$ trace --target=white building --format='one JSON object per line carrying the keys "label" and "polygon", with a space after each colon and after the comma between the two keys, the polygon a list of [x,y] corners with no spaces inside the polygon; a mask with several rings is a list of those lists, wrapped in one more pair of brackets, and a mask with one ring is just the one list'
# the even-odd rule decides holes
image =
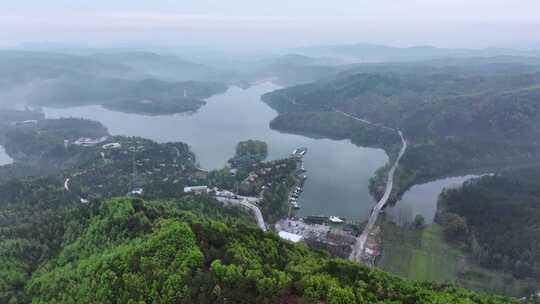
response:
{"label": "white building", "polygon": [[198,186],[184,187],[184,193],[190,193],[199,194],[208,193],[209,191],[208,187],[205,185],[201,186]]}
{"label": "white building", "polygon": [[121,144],[119,143],[108,143],[110,144],[106,144],[101,147],[105,150],[116,149],[121,148]]}
{"label": "white building", "polygon": [[302,241],[303,237],[300,235],[291,233],[284,231],[279,231],[278,235],[283,239],[296,243]]}
{"label": "white building", "polygon": [[99,144],[107,140],[109,138],[106,136],[103,137],[95,139],[87,138],[80,138],[74,142],[73,143],[73,144],[86,147],[93,146],[97,144]]}
{"label": "white building", "polygon": [[137,188],[133,189],[130,193],[132,195],[136,196],[140,196],[142,195],[144,191],[143,188]]}

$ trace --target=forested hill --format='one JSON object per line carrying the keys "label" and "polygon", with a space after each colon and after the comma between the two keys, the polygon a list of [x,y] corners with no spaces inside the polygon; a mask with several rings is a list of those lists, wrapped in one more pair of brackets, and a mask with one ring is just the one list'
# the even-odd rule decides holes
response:
{"label": "forested hill", "polygon": [[[411,282],[356,264],[280,240],[276,235],[262,231],[242,220],[241,211],[230,207],[224,207],[204,197],[188,198],[174,202],[146,202],[139,199],[115,199],[82,207],[61,203],[37,203],[39,196],[17,204],[1,203],[0,208],[20,214],[32,213],[33,208],[40,207],[40,212],[33,217],[27,216],[24,225],[11,227],[3,218],[0,241],[1,259],[0,302],[5,303],[139,303],[145,302],[168,303],[406,303],[414,304],[429,303],[521,303],[516,300],[467,291],[449,286]],[[41,231],[39,238],[28,232],[33,229]]]}
{"label": "forested hill", "polygon": [[[282,115],[273,121],[272,127],[285,132],[301,132],[325,135],[336,133],[330,125],[335,125],[336,111],[342,111],[371,122],[402,130],[409,143],[409,147],[397,170],[396,195],[414,184],[453,174],[475,171],[489,172],[498,167],[540,161],[540,75],[537,65],[524,66],[517,63],[475,63],[468,59],[468,66],[463,62],[451,61],[453,65],[442,66],[431,64],[386,65],[368,66],[351,70],[333,78],[271,92],[263,96],[263,100],[276,109]],[[353,139],[356,144],[371,146],[387,136],[381,128],[379,135],[367,131],[362,132],[351,130],[341,132],[341,137]],[[385,141],[384,146],[391,156],[400,143],[397,139],[393,144]],[[351,118],[341,115],[341,125],[351,125]],[[383,172],[379,172],[375,184],[384,181]],[[291,122],[286,116],[295,116],[295,120]],[[364,123],[364,128],[370,127]]]}
{"label": "forested hill", "polygon": [[[440,208],[439,221],[444,225],[447,236],[450,240],[464,242],[470,249],[474,257],[483,265],[489,268],[502,269],[509,271],[519,278],[533,278],[537,280],[540,278],[540,218],[540,167],[533,166],[471,180],[460,188],[446,190],[440,197]],[[460,228],[462,233],[456,233]]]}
{"label": "forested hill", "polygon": [[135,80],[117,79],[102,79],[90,77],[81,79],[50,82],[38,87],[28,97],[28,103],[40,106],[69,107],[89,105],[101,105],[107,108],[123,112],[146,114],[158,114],[167,115],[197,110],[206,103],[202,100],[226,91],[227,87],[224,83],[191,81],[171,82],[154,79]]}
{"label": "forested hill", "polygon": [[508,140],[512,132],[519,132],[529,138],[538,138],[539,127],[532,128],[528,125],[535,122],[540,113],[536,102],[540,93],[540,73],[505,75],[462,77],[451,74],[413,74],[379,73],[372,72],[355,74],[337,78],[330,81],[323,81],[276,91],[266,95],[262,98],[282,113],[304,111],[325,111],[340,110],[371,121],[402,129],[408,136],[410,140],[423,140],[438,137],[457,136],[461,137],[482,136],[488,135],[493,140],[501,139]]}

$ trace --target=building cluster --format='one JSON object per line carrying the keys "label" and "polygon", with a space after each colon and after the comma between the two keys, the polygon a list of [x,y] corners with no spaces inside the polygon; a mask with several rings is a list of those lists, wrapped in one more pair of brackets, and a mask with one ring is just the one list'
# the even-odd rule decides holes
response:
{"label": "building cluster", "polygon": [[275,227],[280,237],[293,242],[303,242],[311,247],[327,251],[334,255],[346,258],[351,254],[353,246],[356,240],[354,235],[344,230],[328,225],[323,222],[319,223],[312,223],[308,222],[303,219],[285,219],[276,223]]}
{"label": "building cluster", "polygon": [[[181,193],[184,185],[194,180],[200,179],[191,157],[191,151],[179,143],[160,144],[147,140],[135,138],[128,138],[117,136],[103,142],[105,138],[95,139],[79,139],[76,143],[96,152],[99,158],[92,159],[95,163],[84,170],[73,173],[72,177],[76,186],[84,185],[84,193],[79,194],[86,198],[97,197],[105,195],[117,195],[118,189],[125,189],[125,194],[131,196],[140,196],[159,191],[157,187],[147,187],[147,185],[162,183],[164,191],[168,191],[176,193]],[[199,189],[195,188],[193,191],[199,193]]]}
{"label": "building cluster", "polygon": [[218,187],[211,188],[206,185],[199,185],[195,186],[188,186],[184,187],[184,193],[197,195],[206,194],[215,195],[213,196],[219,197],[235,199],[239,197],[238,195],[228,190],[225,190],[217,188]]}
{"label": "building cluster", "polygon": [[[251,171],[245,179],[239,184],[239,192],[246,195],[254,195],[275,183],[285,182],[295,168],[287,158],[282,160],[278,160],[262,163],[253,164]],[[232,171],[231,175],[237,173]]]}

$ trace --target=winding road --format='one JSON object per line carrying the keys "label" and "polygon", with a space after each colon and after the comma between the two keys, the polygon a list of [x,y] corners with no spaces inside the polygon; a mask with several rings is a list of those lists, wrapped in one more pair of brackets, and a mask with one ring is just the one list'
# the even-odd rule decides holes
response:
{"label": "winding road", "polygon": [[381,127],[387,129],[397,131],[402,141],[402,147],[395,162],[388,173],[386,187],[384,194],[374,207],[368,220],[367,224],[362,233],[356,240],[350,258],[351,260],[359,262],[363,261],[366,256],[366,243],[369,235],[373,229],[380,213],[388,201],[392,191],[395,172],[403,155],[405,154],[407,147],[407,143],[403,135],[402,131],[385,126],[374,124],[364,119],[359,118],[347,113],[337,110],[335,111],[353,119],[368,124]]}
{"label": "winding road", "polygon": [[402,141],[402,147],[394,164],[388,173],[386,188],[385,192],[383,196],[375,206],[373,209],[367,224],[364,230],[361,235],[357,239],[355,244],[351,255],[351,259],[358,262],[362,261],[365,255],[366,243],[367,239],[369,235],[373,229],[380,213],[382,209],[387,203],[393,188],[393,181],[396,169],[398,165],[400,160],[404,154],[407,148],[407,144],[405,140],[401,131],[398,132]]}
{"label": "winding road", "polygon": [[220,196],[216,196],[216,199],[221,202],[226,203],[236,204],[248,209],[252,211],[256,218],[258,226],[264,231],[267,231],[267,227],[264,220],[262,213],[258,207],[254,204],[259,199],[239,196],[238,195],[238,199]]}
{"label": "winding road", "polygon": [[65,182],[64,183],[64,189],[68,192],[70,192],[69,186],[70,178],[66,178]]}

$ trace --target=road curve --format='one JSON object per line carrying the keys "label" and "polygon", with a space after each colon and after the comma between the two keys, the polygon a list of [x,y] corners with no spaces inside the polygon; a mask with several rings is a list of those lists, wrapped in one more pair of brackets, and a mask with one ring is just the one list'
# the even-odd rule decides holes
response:
{"label": "road curve", "polygon": [[70,192],[69,186],[70,178],[67,178],[64,183],[64,189],[68,192]]}
{"label": "road curve", "polygon": [[241,206],[250,210],[254,213],[255,216],[257,221],[257,225],[264,231],[267,231],[267,227],[264,220],[262,213],[258,207],[254,204],[249,201],[249,199],[240,197],[240,199],[228,198],[229,197],[216,196],[216,199],[221,202],[226,203],[236,204]]}
{"label": "road curve", "polygon": [[348,117],[367,124],[380,127],[391,130],[397,131],[402,142],[402,147],[395,162],[388,173],[386,187],[384,194],[374,207],[368,220],[367,224],[362,233],[356,240],[350,259],[358,262],[362,261],[365,254],[365,248],[366,242],[370,233],[373,229],[376,222],[381,211],[388,201],[392,191],[395,172],[403,155],[405,154],[407,147],[407,143],[403,135],[402,131],[385,126],[372,123],[364,119],[359,118],[347,113],[337,110],[335,111]]}

